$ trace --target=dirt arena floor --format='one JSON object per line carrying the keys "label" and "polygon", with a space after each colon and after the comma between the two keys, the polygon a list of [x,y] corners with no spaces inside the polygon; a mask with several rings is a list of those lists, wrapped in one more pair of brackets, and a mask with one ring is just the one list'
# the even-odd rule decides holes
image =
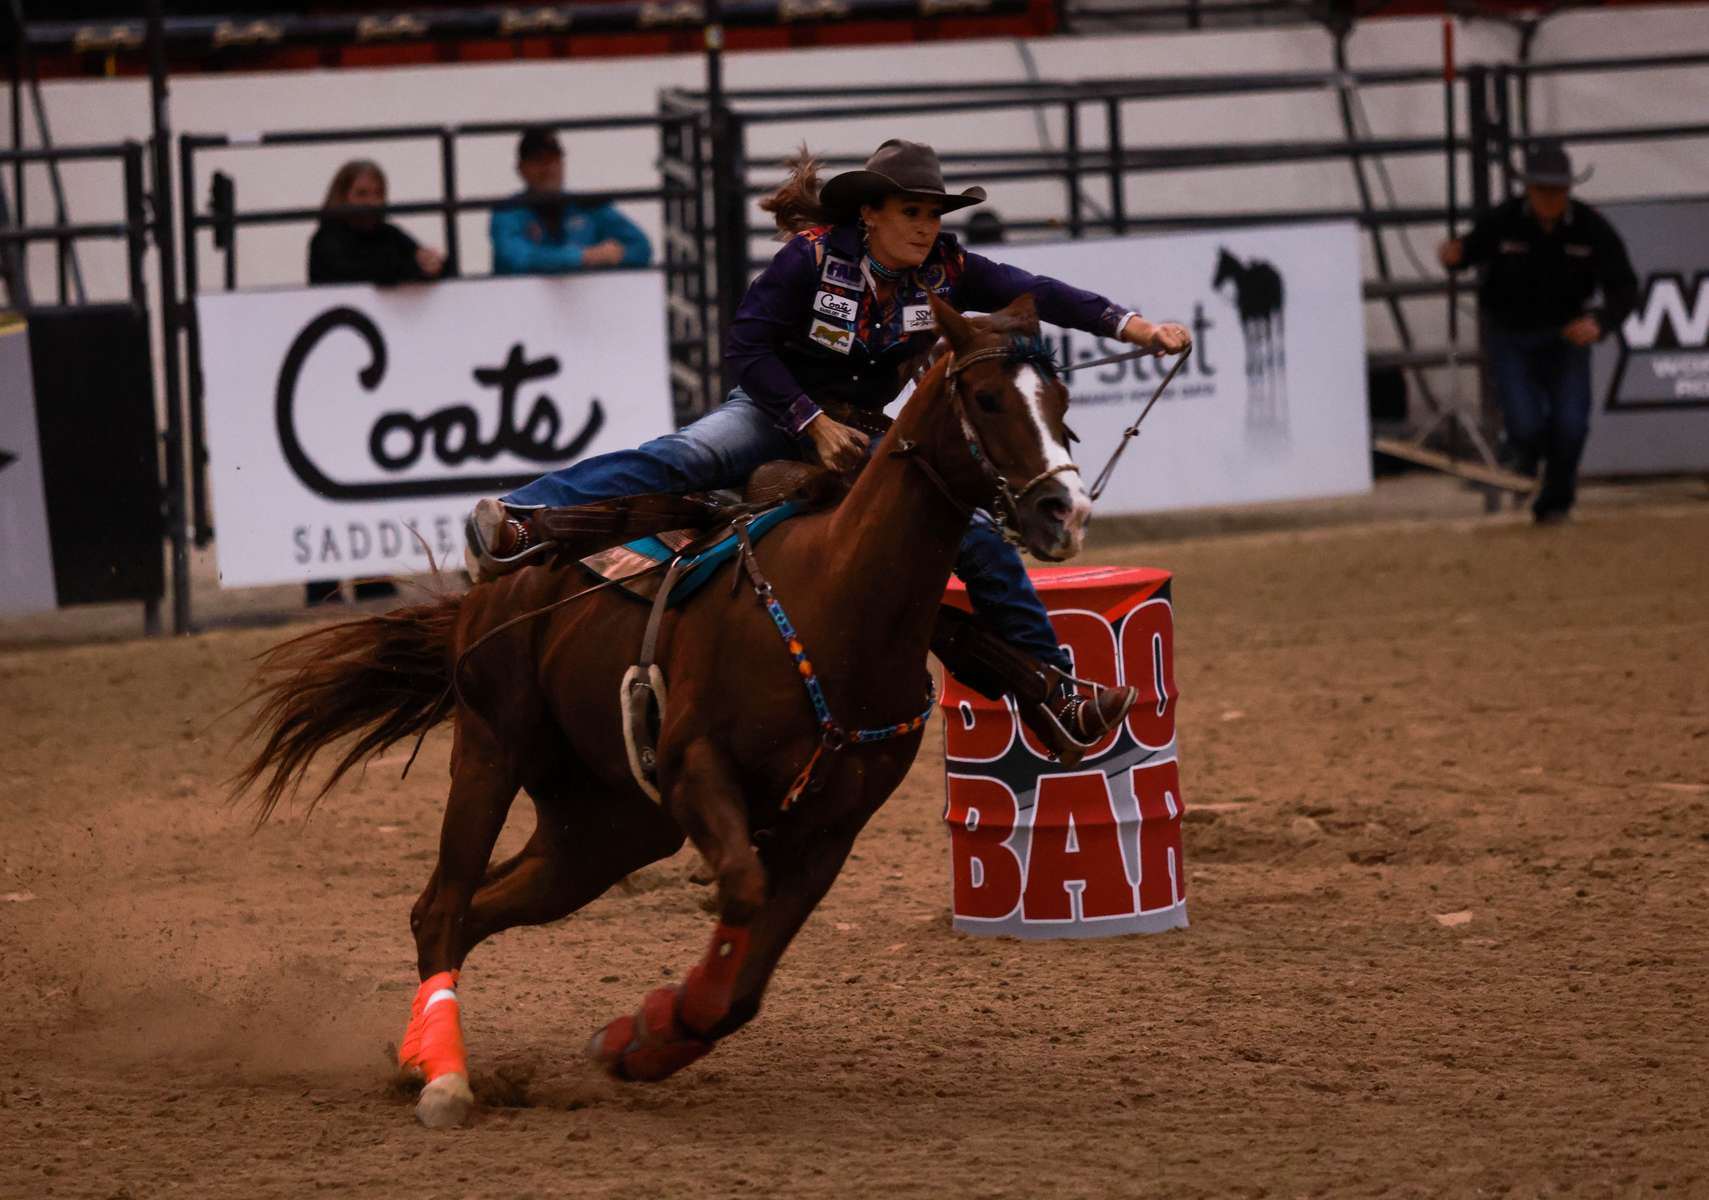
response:
{"label": "dirt arena floor", "polygon": [[950,931],[938,731],[785,961],[760,1020],[663,1086],[616,1086],[583,1065],[587,1035],[696,958],[710,926],[686,856],[646,871],[566,923],[504,935],[476,951],[464,976],[465,1019],[481,1108],[473,1127],[442,1135],[419,1129],[387,1066],[416,982],[406,914],[433,860],[449,738],[433,736],[407,782],[394,753],[304,821],[291,813],[258,831],[221,801],[235,724],[215,720],[240,694],[247,659],[281,633],[238,623],[190,639],[71,642],[67,619],[0,625],[0,1189],[3,1197],[602,1196],[1709,1196],[1709,496],[1700,485],[1587,505],[1573,525],[1540,531],[1512,516],[1417,517],[1381,507],[1318,527],[1226,533],[1226,523],[1106,526],[1089,560],[1174,569],[1191,930],[1078,944],[969,939]]}

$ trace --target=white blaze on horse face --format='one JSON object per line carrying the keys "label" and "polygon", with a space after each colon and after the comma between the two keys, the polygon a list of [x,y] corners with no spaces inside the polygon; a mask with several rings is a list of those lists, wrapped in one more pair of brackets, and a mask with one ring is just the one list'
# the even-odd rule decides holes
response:
{"label": "white blaze on horse face", "polygon": [[1066,445],[1055,438],[1049,429],[1044,416],[1041,397],[1047,383],[1032,365],[1023,364],[1016,373],[1014,381],[1016,389],[1023,399],[1038,436],[1044,459],[1044,470],[1048,472],[1066,467],[1056,477],[1069,489],[1072,508],[1066,523],[1071,539],[1083,530],[1091,514],[1091,502],[1082,479]]}

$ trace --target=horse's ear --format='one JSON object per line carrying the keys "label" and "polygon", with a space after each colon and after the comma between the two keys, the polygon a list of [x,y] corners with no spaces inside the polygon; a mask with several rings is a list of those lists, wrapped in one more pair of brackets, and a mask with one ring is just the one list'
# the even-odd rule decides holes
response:
{"label": "horse's ear", "polygon": [[1005,324],[1036,332],[1038,327],[1038,315],[1035,299],[1031,293],[1022,293],[1009,303],[1000,313],[1006,318]]}
{"label": "horse's ear", "polygon": [[963,350],[973,338],[975,334],[972,324],[951,306],[932,293],[928,293],[929,302],[938,328],[957,351]]}

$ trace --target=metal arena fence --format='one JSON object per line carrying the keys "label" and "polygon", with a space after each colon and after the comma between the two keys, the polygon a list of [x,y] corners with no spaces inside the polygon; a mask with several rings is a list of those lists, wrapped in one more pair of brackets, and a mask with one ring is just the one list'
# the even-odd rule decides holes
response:
{"label": "metal arena fence", "polygon": [[[1453,348],[1415,335],[1412,305],[1441,304],[1450,287],[1444,278],[1397,278],[1384,231],[1445,226],[1450,203],[1400,204],[1388,192],[1382,174],[1385,160],[1421,156],[1442,158],[1453,180],[1466,180],[1466,217],[1475,216],[1514,189],[1514,148],[1531,134],[1530,85],[1538,77],[1705,66],[1709,53],[1473,65],[1445,85],[1441,66],[1346,70],[1346,34],[1336,37],[1336,70],[1033,82],[851,86],[813,97],[775,89],[665,91],[655,113],[547,121],[564,132],[615,132],[657,144],[658,186],[600,193],[613,201],[659,204],[664,233],[657,270],[665,272],[674,414],[685,423],[720,402],[726,386],[719,347],[721,332],[765,251],[752,201],[774,182],[772,155],[757,166],[747,147],[763,128],[809,122],[819,129],[876,118],[916,116],[925,96],[933,114],[1015,118],[1051,113],[1062,135],[1056,148],[1019,145],[943,154],[950,184],[1034,182],[1060,189],[1055,212],[1005,222],[1007,233],[1021,239],[1344,219],[1356,221],[1369,237],[1371,270],[1364,282],[1365,299],[1388,313],[1400,347],[1370,354],[1373,370],[1408,371],[1427,406],[1439,408],[1424,370],[1455,362]],[[318,208],[244,208],[229,176],[204,172],[203,157],[213,150],[261,154],[287,147],[363,142],[427,142],[438,149],[438,196],[383,206],[387,216],[441,216],[450,271],[459,265],[458,215],[489,210],[505,197],[467,194],[459,169],[459,150],[469,138],[514,137],[529,121],[272,131],[254,135],[188,133],[176,139],[177,185],[185,210],[175,223],[160,183],[171,154],[154,142],[155,178],[144,182],[144,147],[135,143],[0,153],[0,167],[108,156],[122,164],[125,220],[88,226],[17,215],[0,234],[0,254],[21,279],[15,247],[39,241],[56,245],[60,300],[75,278],[75,247],[81,239],[123,238],[128,250],[130,304],[146,305],[143,264],[150,239],[162,259],[161,318],[165,342],[164,525],[173,545],[174,583],[187,590],[187,545],[211,537],[195,305],[206,232],[228,288],[240,287],[240,233],[255,226],[317,223],[326,214]],[[1132,192],[1146,177],[1175,171],[1285,167],[1306,163],[1345,163],[1359,200],[1356,206],[1159,212],[1139,209]],[[1342,137],[1158,146],[1137,144],[1138,115],[1147,104],[1188,101],[1215,103],[1287,93],[1332,95],[1341,121]],[[1448,87],[1465,128],[1379,138],[1361,127],[1360,96],[1365,90]],[[1709,139],[1709,121],[1548,131],[1572,145]],[[188,600],[175,604],[175,628],[188,628]],[[833,170],[857,164],[857,156],[830,156]],[[185,295],[173,285],[181,268]]]}

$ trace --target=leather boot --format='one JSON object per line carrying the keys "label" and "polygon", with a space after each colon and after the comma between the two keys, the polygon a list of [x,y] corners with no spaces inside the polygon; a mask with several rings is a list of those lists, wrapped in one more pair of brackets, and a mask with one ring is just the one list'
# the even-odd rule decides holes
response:
{"label": "leather boot", "polygon": [[1081,692],[1073,682],[1064,680],[1055,691],[1049,704],[1041,707],[1066,735],[1069,748],[1065,751],[1041,732],[1041,719],[1028,720],[1028,726],[1057,753],[1057,757],[1068,766],[1078,765],[1087,748],[1121,724],[1137,700],[1137,690],[1131,687],[1101,687],[1089,696]]}
{"label": "leather boot", "polygon": [[547,544],[535,538],[526,522],[518,519],[500,502],[489,498],[478,502],[465,523],[465,567],[474,583],[491,580],[525,565],[547,549]]}
{"label": "leather boot", "polygon": [[1089,747],[1125,719],[1138,696],[1132,687],[1104,687],[1088,697],[1058,669],[1031,657],[978,625],[970,615],[943,605],[933,634],[932,650],[958,680],[991,699],[1013,694],[1021,719],[1047,749],[1066,767],[1078,766]]}

